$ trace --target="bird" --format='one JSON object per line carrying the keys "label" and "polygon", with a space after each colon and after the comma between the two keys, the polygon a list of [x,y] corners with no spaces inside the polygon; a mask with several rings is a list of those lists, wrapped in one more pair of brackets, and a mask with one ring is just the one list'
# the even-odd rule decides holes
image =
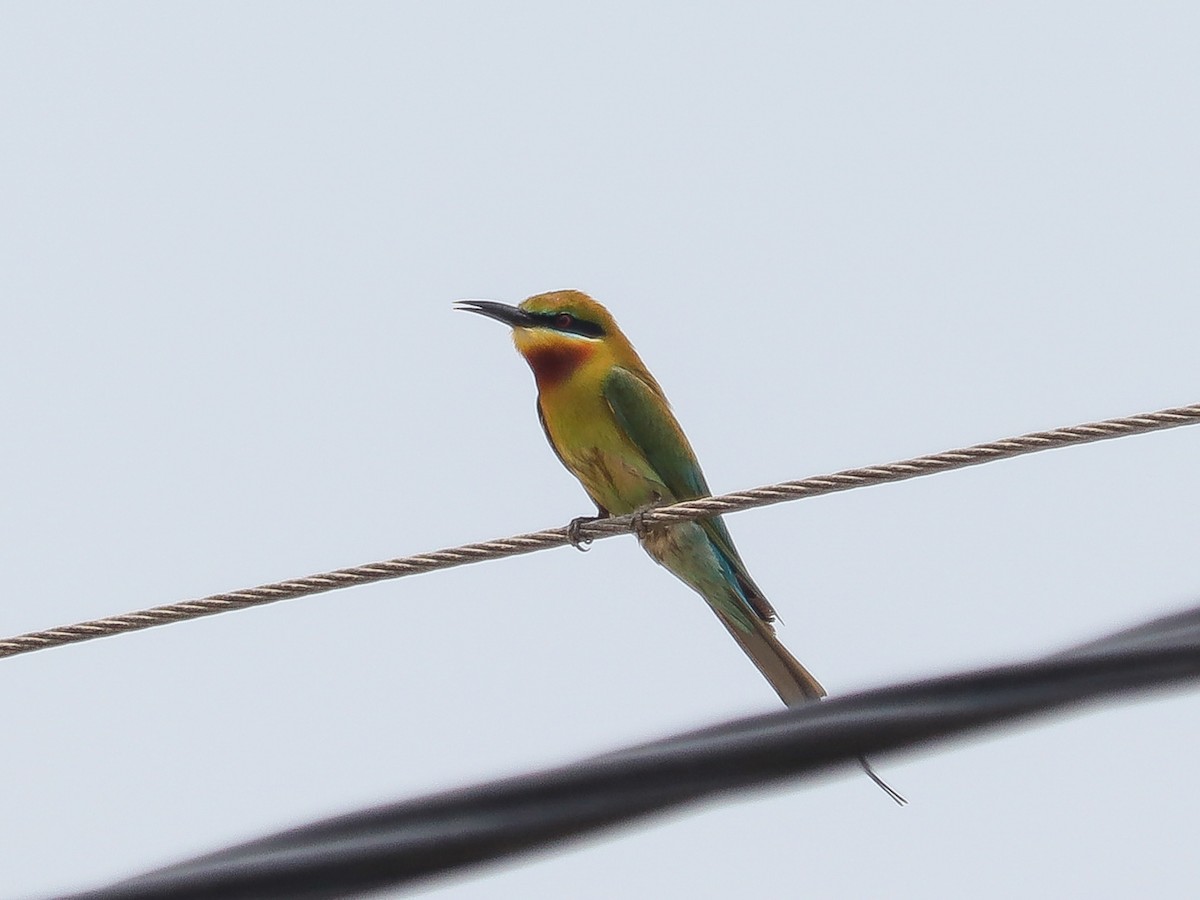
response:
{"label": "bird", "polygon": [[[560,290],[532,295],[516,306],[489,300],[460,300],[455,307],[497,320],[511,327],[513,342],[532,370],[537,390],[537,414],[549,444],[561,463],[579,481],[597,509],[597,516],[576,518],[568,532],[578,546],[578,528],[583,522],[611,516],[639,515],[654,506],[696,499],[712,495],[697,458],[664,393],[610,312],[596,300],[579,290]],[[638,538],[649,556],[702,596],[714,614],[788,707],[825,698],[825,687],[785,647],[775,633],[776,611],[751,577],[720,515],[690,521],[638,524]],[[867,773],[896,799],[900,797],[862,761]]]}

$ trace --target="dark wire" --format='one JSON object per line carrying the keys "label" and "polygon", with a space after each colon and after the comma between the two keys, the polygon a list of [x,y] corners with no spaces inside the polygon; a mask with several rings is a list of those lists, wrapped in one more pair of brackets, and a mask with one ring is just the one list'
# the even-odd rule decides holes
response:
{"label": "dark wire", "polygon": [[1104,698],[1114,698],[1196,679],[1200,674],[1200,606],[1032,662],[992,668],[874,690],[724,724],[628,748],[562,767],[367,809],[290,830],[152,872],[95,891],[73,895],[78,900],[131,900],[135,898],[333,898],[414,883],[487,861],[500,860],[697,801],[855,763],[861,757],[921,745],[962,732]]}

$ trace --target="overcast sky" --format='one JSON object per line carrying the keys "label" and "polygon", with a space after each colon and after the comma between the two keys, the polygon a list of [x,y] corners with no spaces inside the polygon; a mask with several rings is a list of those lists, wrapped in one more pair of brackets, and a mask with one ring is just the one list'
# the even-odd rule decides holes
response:
{"label": "overcast sky", "polygon": [[[1194,4],[92,3],[9,2],[0,7],[1,636],[344,566],[565,523],[591,506],[545,444],[535,416],[533,380],[499,324],[451,310],[459,297],[517,300],[550,288],[584,288],[610,307],[663,385],[718,492],[744,488],[1063,425],[1200,401],[1200,12]],[[623,538],[346,591],[0,661],[1,896],[25,899],[101,883],[317,817],[542,766],[777,706],[773,693],[697,598]],[[1197,880],[1199,696],[1177,692],[875,762],[912,805],[899,810],[857,770],[725,801],[426,888],[433,898],[806,897],[1153,896],[1180,892]],[[1200,429],[1181,429],[740,514],[727,519],[749,567],[787,623],[780,636],[834,693],[1039,654],[1199,600]]]}

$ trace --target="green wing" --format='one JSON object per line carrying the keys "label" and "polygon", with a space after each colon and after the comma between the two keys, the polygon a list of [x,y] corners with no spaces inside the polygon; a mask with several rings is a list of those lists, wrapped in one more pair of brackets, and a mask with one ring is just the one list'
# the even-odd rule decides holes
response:
{"label": "green wing", "polygon": [[[682,501],[707,496],[711,493],[692,449],[665,400],[641,378],[624,368],[616,367],[605,378],[601,389],[617,421],[673,495],[669,500]],[[776,618],[774,610],[749,575],[721,518],[714,517],[699,521],[715,548],[726,563],[743,599],[759,618],[769,622]]]}

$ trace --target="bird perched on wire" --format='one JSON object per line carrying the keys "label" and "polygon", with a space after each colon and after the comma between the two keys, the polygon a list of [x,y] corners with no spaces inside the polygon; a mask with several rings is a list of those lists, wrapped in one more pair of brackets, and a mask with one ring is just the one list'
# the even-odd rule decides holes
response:
{"label": "bird perched on wire", "polygon": [[[606,308],[581,291],[565,290],[534,295],[516,306],[485,300],[460,301],[457,308],[491,317],[510,326],[515,346],[531,367],[538,388],[537,411],[547,438],[562,463],[581,483],[603,517],[638,513],[654,506],[706,497],[711,493],[693,451],[662,390]],[[648,554],[705,598],[713,612],[788,706],[825,697],[825,689],[780,642],[773,627],[777,613],[752,579],[719,515],[699,520],[643,526],[637,535]],[[579,524],[587,519],[572,522],[576,544]],[[867,767],[868,774],[895,796]]]}

